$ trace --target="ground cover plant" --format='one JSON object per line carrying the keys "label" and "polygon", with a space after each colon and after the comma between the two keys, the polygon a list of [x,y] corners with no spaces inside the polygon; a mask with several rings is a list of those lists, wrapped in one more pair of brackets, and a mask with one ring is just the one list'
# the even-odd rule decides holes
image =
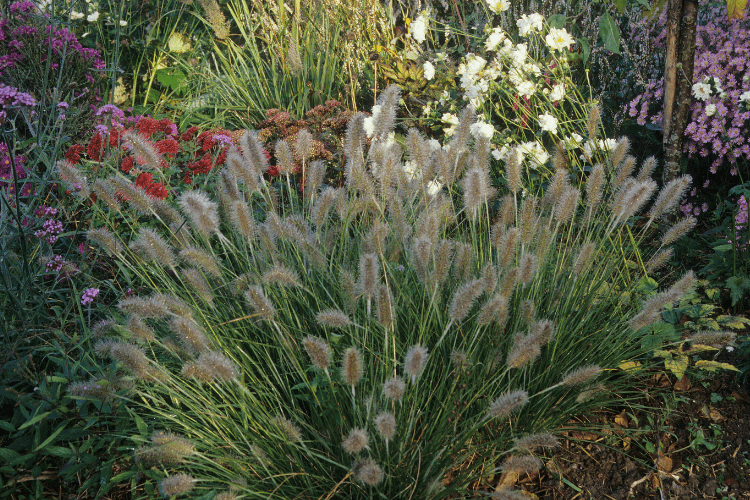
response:
{"label": "ground cover plant", "polygon": [[[116,82],[119,43],[106,48],[109,89],[132,84],[132,100],[145,106],[125,113],[111,105],[89,108],[89,137],[79,140],[38,127],[27,143],[5,139],[2,249],[3,303],[22,306],[4,309],[3,338],[13,349],[2,361],[4,405],[10,418],[0,423],[2,496],[38,498],[69,491],[94,496],[237,498],[429,497],[484,496],[520,498],[518,479],[554,469],[557,446],[570,418],[610,406],[632,408],[653,368],[682,385],[726,360],[710,357],[733,335],[700,330],[742,324],[705,306],[691,288],[712,289],[710,284],[669,268],[672,244],[696,222],[690,217],[666,223],[690,183],[687,176],[661,187],[650,179],[658,160],[636,161],[626,139],[608,139],[602,132],[600,107],[579,89],[574,73],[587,50],[582,37],[572,38],[563,19],[526,12],[513,17],[503,2],[445,9],[456,18],[438,22],[430,12],[374,10],[353,13],[371,20],[366,31],[342,34],[337,27],[352,5],[338,2],[314,20],[301,15],[303,7],[205,2],[186,7],[161,0],[132,11],[113,4],[63,5],[85,43],[149,30],[149,39],[130,41],[145,50],[121,85]],[[242,107],[211,110],[213,77],[230,82],[235,75],[215,60],[197,87],[186,82],[214,54],[238,56],[254,49],[248,62],[264,84],[242,98]],[[40,110],[33,96],[11,87],[4,102],[4,134]],[[325,83],[337,70],[315,65],[313,48],[323,40],[342,40],[336,61],[347,76],[345,87]],[[236,30],[250,19],[262,37],[240,47]],[[732,227],[743,231],[742,203],[733,201]],[[143,116],[138,113],[169,108],[186,110],[181,116]],[[77,111],[50,104],[52,122]],[[229,118],[258,132],[216,128]],[[328,98],[335,87],[347,105]],[[368,114],[349,111],[366,101]],[[651,439],[632,436],[641,447]]]}

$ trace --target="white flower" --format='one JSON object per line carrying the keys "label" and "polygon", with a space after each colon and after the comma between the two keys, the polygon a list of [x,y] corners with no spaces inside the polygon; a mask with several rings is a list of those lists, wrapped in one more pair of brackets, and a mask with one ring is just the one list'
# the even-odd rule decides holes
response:
{"label": "white flower", "polygon": [[83,13],[72,10],[70,14],[70,19],[73,20],[77,20],[82,19],[86,16]]}
{"label": "white flower", "polygon": [[557,134],[557,129],[558,121],[555,117],[547,113],[544,113],[538,117],[540,126],[542,131],[547,131],[553,134]]}
{"label": "white flower", "polygon": [[492,139],[495,131],[494,127],[491,124],[479,121],[478,121],[470,126],[470,133],[476,137],[484,136],[488,139]]}
{"label": "white flower", "polygon": [[407,176],[409,180],[415,180],[420,179],[422,175],[422,171],[417,164],[417,163],[409,160],[403,165],[403,169]]}
{"label": "white flower", "polygon": [[449,113],[444,113],[441,119],[444,123],[451,125],[451,126],[445,129],[444,133],[447,138],[453,135],[459,123],[459,119],[456,115]]}
{"label": "white flower", "polygon": [[505,40],[505,33],[501,27],[494,28],[485,41],[485,46],[486,50],[490,51],[494,50],[499,44]]}
{"label": "white flower", "polygon": [[546,35],[545,40],[550,49],[561,51],[569,48],[575,41],[571,35],[564,29],[550,28],[550,32]]}
{"label": "white flower", "polygon": [[570,136],[567,136],[563,141],[564,146],[569,150],[581,147],[582,141],[583,141],[583,137],[576,133],[574,133]]}
{"label": "white flower", "polygon": [[374,133],[374,124],[379,114],[381,109],[381,105],[374,105],[371,111],[371,116],[367,117],[363,121],[363,126],[368,138],[373,137]]}
{"label": "white flower", "polygon": [[426,38],[426,34],[427,24],[428,21],[424,13],[416,19],[411,22],[409,26],[409,31],[412,36],[414,40],[420,43],[424,42]]}
{"label": "white flower", "polygon": [[750,90],[743,93],[739,96],[739,100],[740,102],[744,101],[746,104],[750,105]]}
{"label": "white flower", "polygon": [[430,181],[427,185],[427,193],[431,196],[435,196],[441,191],[443,186],[442,183],[441,183],[436,180],[432,180],[434,181]]}
{"label": "white flower", "polygon": [[502,153],[501,150],[495,149],[493,149],[491,153],[493,157],[495,160],[499,160],[503,159]]}
{"label": "white flower", "polygon": [[697,83],[692,86],[692,92],[694,97],[699,100],[704,101],[710,97],[711,93],[711,87],[706,83]]}
{"label": "white flower", "polygon": [[431,62],[430,61],[426,61],[423,65],[423,71],[424,77],[428,80],[432,80],[434,77],[435,73],[435,69]]}
{"label": "white flower", "polygon": [[486,63],[485,59],[479,56],[472,54],[467,54],[466,72],[470,75],[475,75],[481,71],[484,67]]}
{"label": "white flower", "polygon": [[528,53],[528,49],[527,44],[523,43],[517,45],[511,50],[509,55],[515,65],[521,65],[525,64]]}
{"label": "white flower", "polygon": [[90,22],[95,22],[98,20],[99,16],[99,12],[95,12],[87,16],[87,21]]}
{"label": "white flower", "polygon": [[716,113],[717,109],[715,104],[711,103],[710,103],[705,106],[705,107],[704,111],[706,115],[706,116],[710,117],[714,115]]}
{"label": "white flower", "polygon": [[431,152],[433,152],[441,149],[441,145],[439,141],[435,139],[430,139],[428,142],[430,149]]}
{"label": "white flower", "polygon": [[120,20],[119,23],[120,26],[123,27],[127,26],[127,24],[128,24],[126,20]]}
{"label": "white flower", "polygon": [[541,31],[543,28],[544,19],[539,13],[533,13],[529,15],[523,14],[520,19],[518,19],[516,24],[519,29],[519,36],[525,36],[534,31]]}
{"label": "white flower", "polygon": [[608,138],[603,140],[601,139],[598,140],[598,144],[599,148],[603,151],[609,151],[614,149],[617,145],[617,140],[613,138]]}
{"label": "white flower", "polygon": [[488,0],[487,2],[488,6],[495,14],[499,14],[501,12],[508,10],[510,7],[510,0]]}
{"label": "white flower", "polygon": [[526,80],[515,86],[520,96],[530,97],[534,95],[537,86],[532,81]]}
{"label": "white flower", "polygon": [[564,84],[556,84],[552,87],[552,91],[550,92],[549,97],[552,102],[556,102],[562,100],[565,94],[565,89]]}
{"label": "white flower", "polygon": [[[517,147],[517,151],[523,154],[523,156],[539,164],[544,164],[549,159],[549,155],[541,144],[535,141],[523,143]],[[531,168],[537,168],[537,166],[532,163]]]}

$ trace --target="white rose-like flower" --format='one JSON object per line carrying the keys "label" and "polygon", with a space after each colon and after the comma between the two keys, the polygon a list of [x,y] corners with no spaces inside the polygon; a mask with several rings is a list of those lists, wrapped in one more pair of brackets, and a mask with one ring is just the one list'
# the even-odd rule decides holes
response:
{"label": "white rose-like flower", "polygon": [[549,97],[552,102],[556,102],[562,100],[565,95],[565,89],[564,84],[555,84],[552,88],[551,93],[550,91]]}
{"label": "white rose-like flower", "polygon": [[571,35],[564,29],[549,28],[551,29],[544,39],[550,49],[560,51],[565,50],[575,43],[575,41]]}
{"label": "white rose-like flower", "polygon": [[533,13],[529,15],[523,14],[520,19],[518,19],[516,24],[519,29],[519,36],[525,36],[534,31],[540,31],[543,29],[544,17],[537,13]]}
{"label": "white rose-like flower", "polygon": [[613,138],[607,138],[605,139],[600,139],[598,140],[598,144],[599,148],[603,151],[609,151],[614,150],[617,145],[617,140]]}
{"label": "white rose-like flower", "polygon": [[426,40],[427,18],[423,13],[416,19],[411,22],[409,26],[409,31],[412,36],[417,43],[421,43]]}
{"label": "white rose-like flower", "polygon": [[482,57],[471,54],[467,56],[466,71],[469,75],[475,75],[481,71],[484,67],[487,61]]}
{"label": "white rose-like flower", "polygon": [[547,113],[538,116],[539,125],[542,131],[546,131],[553,134],[557,134],[557,130],[558,120],[553,116]]}
{"label": "white rose-like flower", "polygon": [[379,114],[381,109],[381,105],[374,105],[371,111],[371,116],[367,117],[363,120],[363,126],[368,138],[373,137],[374,133],[374,125],[375,121]]}
{"label": "white rose-like flower", "polygon": [[83,13],[72,10],[70,14],[70,19],[73,20],[79,20],[84,18],[86,16]]}
{"label": "white rose-like flower", "polygon": [[716,113],[717,109],[716,105],[712,103],[710,103],[706,105],[704,109],[704,113],[709,117],[713,116]]}
{"label": "white rose-like flower", "polygon": [[95,12],[93,13],[88,15],[87,17],[87,21],[90,22],[95,22],[98,20],[99,16],[99,12]]}
{"label": "white rose-like flower", "polygon": [[443,184],[436,180],[433,180],[427,184],[427,192],[430,196],[434,197],[435,196],[442,190]]}
{"label": "white rose-like flower", "polygon": [[430,61],[426,61],[423,65],[423,72],[425,79],[430,80],[434,78],[435,73],[435,69],[431,62]]}
{"label": "white rose-like flower", "polygon": [[563,143],[567,150],[574,149],[581,147],[582,142],[584,137],[576,133],[571,134],[573,135],[565,137]]}
{"label": "white rose-like flower", "polygon": [[476,137],[484,136],[488,139],[492,139],[495,132],[494,128],[491,124],[479,121],[478,121],[470,126],[470,133]]}
{"label": "white rose-like flower", "polygon": [[409,180],[415,180],[420,179],[422,175],[422,171],[417,164],[417,163],[409,160],[403,165],[403,169]]}
{"label": "white rose-like flower", "polygon": [[120,20],[119,23],[120,26],[123,27],[127,26],[127,24],[128,24],[126,20]]}
{"label": "white rose-like flower", "polygon": [[537,86],[531,81],[528,80],[521,82],[517,85],[516,84],[516,89],[520,95],[525,97],[529,97],[533,96],[536,90]]}
{"label": "white rose-like flower", "polygon": [[694,97],[699,100],[704,101],[710,97],[711,93],[711,88],[709,84],[705,83],[697,83],[692,86],[692,92]]}
{"label": "white rose-like flower", "polygon": [[549,159],[549,155],[541,144],[535,141],[530,141],[518,145],[517,150],[518,152],[522,153],[525,158],[529,158],[532,162],[530,166],[532,168],[536,168],[539,166],[534,163],[543,164]]}
{"label": "white rose-like flower", "polygon": [[505,33],[501,27],[494,28],[485,41],[485,46],[486,50],[490,51],[494,50],[499,44],[505,40]]}
{"label": "white rose-like flower", "polygon": [[451,126],[444,130],[445,137],[449,137],[453,135],[459,123],[459,119],[456,115],[449,113],[444,113],[441,118],[442,121]]}
{"label": "white rose-like flower", "polygon": [[510,7],[510,0],[488,0],[487,4],[491,11],[498,14],[509,9]]}
{"label": "white rose-like flower", "polygon": [[740,94],[739,99],[740,102],[744,102],[749,105],[750,105],[750,90],[748,91],[743,92],[745,93]]}

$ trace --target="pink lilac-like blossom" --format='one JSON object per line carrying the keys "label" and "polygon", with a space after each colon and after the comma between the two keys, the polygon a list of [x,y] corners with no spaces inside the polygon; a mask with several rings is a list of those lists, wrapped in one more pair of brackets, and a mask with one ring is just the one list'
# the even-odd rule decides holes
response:
{"label": "pink lilac-like blossom", "polygon": [[82,295],[81,304],[86,305],[90,304],[99,293],[99,289],[95,288],[87,288]]}

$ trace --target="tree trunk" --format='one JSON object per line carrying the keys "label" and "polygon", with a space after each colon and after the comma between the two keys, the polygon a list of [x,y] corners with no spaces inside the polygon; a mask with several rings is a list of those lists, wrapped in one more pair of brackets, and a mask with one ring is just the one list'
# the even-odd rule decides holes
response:
{"label": "tree trunk", "polygon": [[679,43],[680,27],[680,19],[683,7],[683,0],[669,0],[666,7],[668,10],[666,48],[666,52],[664,82],[664,104],[662,122],[662,130],[665,143],[671,129],[671,122],[676,88],[677,74],[677,56]]}
{"label": "tree trunk", "polygon": [[[669,111],[667,115],[667,75],[665,75],[665,103],[663,136],[665,155],[665,163],[662,179],[664,183],[674,179],[681,173],[681,161],[684,132],[688,124],[692,93],[697,22],[698,2],[694,0],[682,0],[676,55],[679,60],[674,62],[675,81]],[[669,70],[669,61],[664,69]],[[669,58],[669,47],[667,56]]]}

